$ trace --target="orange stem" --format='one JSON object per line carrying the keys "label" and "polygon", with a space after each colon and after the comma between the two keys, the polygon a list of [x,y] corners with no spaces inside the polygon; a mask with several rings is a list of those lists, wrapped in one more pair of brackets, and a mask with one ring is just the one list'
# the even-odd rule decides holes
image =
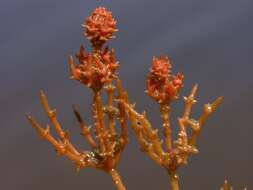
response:
{"label": "orange stem", "polygon": [[120,176],[116,170],[115,169],[111,169],[110,171],[109,169],[109,172],[112,178],[114,183],[117,188],[117,190],[126,190],[126,189],[121,180]]}

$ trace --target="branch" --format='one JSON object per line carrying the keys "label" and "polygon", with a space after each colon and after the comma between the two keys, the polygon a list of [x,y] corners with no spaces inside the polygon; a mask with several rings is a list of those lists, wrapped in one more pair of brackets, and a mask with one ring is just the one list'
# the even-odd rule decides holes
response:
{"label": "branch", "polygon": [[108,103],[107,107],[106,112],[108,116],[108,127],[110,132],[110,136],[111,134],[112,138],[114,138],[116,134],[115,129],[115,117],[114,119],[115,113],[115,108],[113,107],[114,91],[115,87],[110,83],[104,87],[105,90],[107,94],[108,98]]}
{"label": "branch", "polygon": [[55,150],[61,155],[64,155],[69,159],[75,162],[76,165],[83,168],[87,166],[88,165],[85,161],[84,156],[79,153],[74,153],[67,148],[68,144],[67,145],[65,140],[65,143],[60,140],[58,142],[55,138],[54,139],[50,133],[50,129],[48,125],[46,129],[45,129],[40,126],[37,121],[30,116],[31,115],[26,114],[26,116],[28,120],[32,126],[37,132],[42,139],[44,139],[54,146]]}
{"label": "branch", "polygon": [[101,155],[111,155],[112,157],[113,151],[113,146],[110,142],[110,137],[109,139],[110,134],[108,130],[105,129],[104,120],[103,106],[102,103],[100,93],[99,91],[97,92],[94,91],[93,98],[93,116],[95,120],[96,136],[99,142],[99,150]]}
{"label": "branch", "polygon": [[49,118],[54,127],[56,132],[61,140],[62,141],[66,144],[66,148],[70,151],[75,154],[78,154],[78,152],[73,145],[69,142],[68,135],[67,133],[62,130],[61,126],[58,121],[56,115],[56,109],[50,109],[48,102],[44,93],[42,92],[44,91],[40,91],[40,99],[45,112]]}
{"label": "branch", "polygon": [[140,114],[134,110],[133,105],[129,105],[129,104],[123,101],[121,101],[129,115],[129,119],[130,119],[132,124],[131,127],[133,128],[141,147],[141,150],[145,151],[151,158],[153,160],[160,165],[161,164],[163,159],[166,154],[163,150],[161,145],[161,141],[158,136],[158,130],[156,130],[152,129],[150,122],[145,118],[145,113],[141,114]]}
{"label": "branch", "polygon": [[170,119],[170,114],[171,108],[166,104],[160,104],[160,112],[162,120],[163,132],[165,138],[165,142],[167,150],[167,152],[170,152],[172,149],[172,137],[171,139],[172,132],[169,119]]}
{"label": "branch", "polygon": [[197,125],[198,127],[193,128],[192,127],[193,131],[192,135],[189,141],[189,145],[195,146],[194,145],[196,144],[196,140],[204,124],[207,119],[217,108],[220,105],[223,98],[222,96],[221,96],[217,98],[212,102],[214,103],[209,104],[209,103],[204,105],[204,109],[201,115],[198,120]]}
{"label": "branch", "polygon": [[87,141],[89,145],[93,148],[97,148],[96,142],[95,141],[92,136],[90,132],[90,127],[86,127],[80,114],[76,107],[73,104],[73,110],[76,117],[79,123],[79,125],[81,129],[81,134]]}
{"label": "branch", "polygon": [[114,183],[116,186],[118,190],[125,190],[126,189],[123,184],[121,180],[120,176],[116,170],[115,169],[111,169],[109,172],[109,174],[110,174],[112,178]]}
{"label": "branch", "polygon": [[[121,130],[120,133],[120,141],[121,149],[123,150],[128,141],[128,137],[126,124],[127,120],[126,113],[123,105],[118,101],[117,104],[119,112],[119,121]],[[119,78],[117,76],[116,81],[116,87],[118,96],[117,99],[120,100],[125,100],[123,101],[128,102],[127,92],[123,90],[122,84]]]}
{"label": "branch", "polygon": [[[196,140],[199,134],[201,129],[203,126],[209,115],[215,111],[220,103],[221,103],[222,97],[218,97],[212,104],[205,104],[204,106],[204,110],[199,119],[197,120],[190,118],[190,114],[192,109],[192,106],[197,102],[195,98],[195,97],[197,90],[197,85],[194,85],[188,97],[184,97],[185,106],[184,108],[184,112],[182,117],[178,118],[178,122],[180,130],[177,141],[175,141],[176,145],[177,155],[178,153],[177,159],[178,165],[187,163],[187,159],[190,153],[191,154],[195,154],[199,151],[195,148],[196,142]],[[192,136],[188,139],[187,131],[186,130],[186,126],[190,126],[192,130]]]}

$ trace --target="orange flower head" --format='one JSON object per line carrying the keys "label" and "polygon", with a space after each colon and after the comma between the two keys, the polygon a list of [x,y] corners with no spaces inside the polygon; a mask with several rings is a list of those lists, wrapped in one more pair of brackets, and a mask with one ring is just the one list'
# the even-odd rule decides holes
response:
{"label": "orange flower head", "polygon": [[102,88],[105,83],[111,82],[114,78],[116,73],[116,69],[117,69],[119,65],[115,57],[114,50],[110,50],[106,48],[100,51],[99,54],[86,53],[82,45],[79,52],[76,56],[79,61],[79,64],[74,67],[71,72],[72,72],[72,78],[81,82],[81,83],[94,90],[94,91],[98,91]]}
{"label": "orange flower head", "polygon": [[82,26],[85,28],[85,33],[84,31],[85,36],[89,39],[94,47],[100,47],[109,39],[114,37],[113,34],[113,33],[117,31],[116,26],[116,21],[112,16],[111,12],[109,12],[106,8],[102,7],[98,7],[100,8],[96,8],[93,12],[84,22]]}
{"label": "orange flower head", "polygon": [[183,78],[184,78],[183,74],[179,73],[175,75],[171,75],[171,64],[169,58],[165,56],[161,56],[158,58],[154,57],[152,61],[152,65],[150,69],[150,72],[147,77],[146,84],[146,93],[156,101],[161,104],[165,103],[169,103],[173,100],[177,99],[178,97],[179,92],[183,85]]}
{"label": "orange flower head", "polygon": [[163,78],[167,78],[171,71],[171,64],[169,58],[166,56],[160,56],[159,58],[155,57],[153,57],[152,64],[150,71],[152,73],[158,77]]}

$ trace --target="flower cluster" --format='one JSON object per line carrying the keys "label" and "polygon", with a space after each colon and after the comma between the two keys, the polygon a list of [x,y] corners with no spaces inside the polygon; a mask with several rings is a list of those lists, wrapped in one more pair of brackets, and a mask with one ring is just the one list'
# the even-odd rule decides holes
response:
{"label": "flower cluster", "polygon": [[114,78],[116,70],[119,65],[115,57],[114,50],[110,50],[106,48],[102,50],[97,53],[86,53],[83,46],[81,46],[79,52],[76,56],[79,61],[79,65],[75,65],[71,59],[70,62],[70,66],[72,78],[79,81],[83,84],[92,89],[95,91],[99,91],[103,86],[106,83],[111,82]]}
{"label": "flower cluster", "polygon": [[113,38],[113,33],[117,31],[116,26],[116,22],[111,13],[107,9],[103,7],[98,7],[100,8],[96,8],[93,12],[84,22],[82,26],[85,28],[85,33],[84,31],[85,36],[89,39],[94,47],[99,47],[105,43],[108,39]]}
{"label": "flower cluster", "polygon": [[155,99],[158,103],[169,103],[169,102],[178,98],[178,94],[183,84],[183,80],[184,76],[180,73],[178,73],[175,75],[171,75],[171,64],[169,58],[165,56],[161,56],[158,58],[153,56],[152,65],[150,69],[150,72],[147,77],[146,90],[147,94],[151,97]]}

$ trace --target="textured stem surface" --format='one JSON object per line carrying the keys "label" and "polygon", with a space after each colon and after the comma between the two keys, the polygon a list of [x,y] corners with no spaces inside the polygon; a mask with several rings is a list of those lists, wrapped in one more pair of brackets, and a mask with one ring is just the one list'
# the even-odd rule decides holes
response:
{"label": "textured stem surface", "polygon": [[168,171],[170,183],[170,187],[172,187],[169,189],[174,190],[179,190],[179,179],[177,173],[176,175],[176,171]]}
{"label": "textured stem surface", "polygon": [[162,120],[163,126],[163,130],[165,138],[165,142],[167,150],[170,151],[172,148],[172,140],[171,138],[172,132],[170,124],[170,109],[171,109],[168,105],[164,104],[160,104],[160,112]]}
{"label": "textured stem surface", "polygon": [[100,92],[95,91],[93,95],[93,116],[95,120],[96,133],[98,141],[99,141],[99,146],[101,154],[106,152],[106,148],[105,131],[104,122],[103,105],[102,105]]}
{"label": "textured stem surface", "polygon": [[115,169],[111,169],[109,172],[112,178],[114,183],[117,188],[117,190],[126,190],[126,189],[121,180],[120,176],[116,170]]}

